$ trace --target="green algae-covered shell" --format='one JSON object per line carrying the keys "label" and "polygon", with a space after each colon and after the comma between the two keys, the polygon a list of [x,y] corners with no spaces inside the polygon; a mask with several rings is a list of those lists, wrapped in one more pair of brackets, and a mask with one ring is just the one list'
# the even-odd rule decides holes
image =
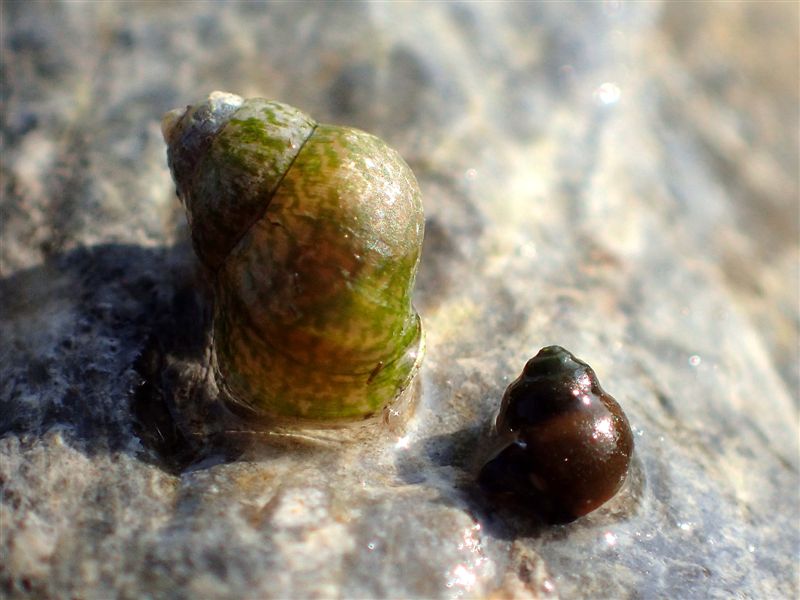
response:
{"label": "green algae-covered shell", "polygon": [[203,103],[166,114],[163,125],[170,166],[189,219],[193,245],[215,288],[214,353],[219,383],[235,402],[258,416],[322,421],[353,420],[377,414],[408,389],[418,368],[424,345],[420,320],[410,300],[420,254],[424,225],[420,192],[415,177],[400,155],[375,136],[350,128],[320,124],[293,107],[277,102],[215,92]]}

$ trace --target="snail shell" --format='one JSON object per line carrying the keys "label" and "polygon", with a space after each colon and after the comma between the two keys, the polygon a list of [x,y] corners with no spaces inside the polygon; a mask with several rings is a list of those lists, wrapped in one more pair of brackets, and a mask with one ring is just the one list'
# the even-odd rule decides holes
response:
{"label": "snail shell", "polygon": [[166,113],[162,125],[171,172],[188,217],[194,250],[213,284],[214,300],[213,351],[217,383],[234,405],[258,417],[329,422],[355,420],[375,415],[408,389],[422,360],[424,341],[420,318],[410,302],[423,240],[424,223],[420,191],[414,175],[399,154],[373,135],[351,128],[320,124],[299,110],[279,102],[214,91],[204,102]]}
{"label": "snail shell", "polygon": [[569,522],[596,509],[616,494],[626,479],[633,450],[633,438],[627,418],[616,400],[602,389],[592,368],[560,346],[548,346],[528,361],[522,373],[506,390],[496,424],[497,433],[505,445],[499,453],[483,467],[478,481],[489,494],[526,506],[550,523]]}

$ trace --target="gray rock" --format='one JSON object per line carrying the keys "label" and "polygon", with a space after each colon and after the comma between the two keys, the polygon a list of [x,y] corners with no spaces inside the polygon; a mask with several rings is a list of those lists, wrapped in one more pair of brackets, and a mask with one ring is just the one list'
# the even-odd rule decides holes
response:
{"label": "gray rock", "polygon": [[[798,462],[798,7],[790,4],[521,3],[507,4],[7,3],[2,6],[2,254],[0,258],[0,590],[9,597],[53,598],[164,597],[795,597],[798,593]],[[416,298],[429,335],[420,402],[404,436],[383,434],[368,443],[286,446],[253,435],[234,442],[194,438],[174,397],[203,365],[207,305],[196,277],[158,126],[163,111],[200,98],[215,89],[282,99],[325,121],[354,125],[382,136],[412,164],[425,194],[427,234]],[[503,389],[539,346],[560,343],[594,366],[605,388],[621,402],[636,432],[636,457],[626,489],[600,510],[567,526],[549,527],[489,503],[472,484]]]}

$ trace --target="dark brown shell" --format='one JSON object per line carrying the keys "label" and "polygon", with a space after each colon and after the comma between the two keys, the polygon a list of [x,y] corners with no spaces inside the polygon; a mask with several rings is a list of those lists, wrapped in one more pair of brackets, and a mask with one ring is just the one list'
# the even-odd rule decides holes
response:
{"label": "dark brown shell", "polygon": [[593,511],[615,495],[625,481],[634,444],[628,420],[616,400],[602,389],[592,368],[558,345],[543,349],[527,363],[522,373],[506,390],[496,425],[498,435],[510,441],[482,470],[479,479],[481,486],[493,496],[508,499],[526,506],[549,522],[567,522]]}

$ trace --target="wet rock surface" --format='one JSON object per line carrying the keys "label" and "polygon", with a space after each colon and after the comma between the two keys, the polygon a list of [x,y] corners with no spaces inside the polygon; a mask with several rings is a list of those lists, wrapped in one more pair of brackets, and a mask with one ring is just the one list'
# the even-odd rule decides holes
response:
{"label": "wet rock surface", "polygon": [[[798,13],[791,4],[438,4],[249,4],[7,3],[2,6],[2,197],[0,225],[0,590],[9,597],[684,597],[792,597],[798,593],[798,224]],[[213,89],[281,99],[327,121],[355,126],[380,135],[406,158],[420,181],[426,209],[426,239],[415,298],[428,334],[419,405],[405,432],[349,444],[286,444],[255,435],[227,436],[194,428],[181,410],[205,372],[208,308],[167,167],[158,125],[163,111],[202,98]],[[590,363],[632,423],[636,447],[627,484],[611,502],[568,525],[550,527],[519,511],[494,506],[474,485],[503,391],[538,347],[562,344]]]}

